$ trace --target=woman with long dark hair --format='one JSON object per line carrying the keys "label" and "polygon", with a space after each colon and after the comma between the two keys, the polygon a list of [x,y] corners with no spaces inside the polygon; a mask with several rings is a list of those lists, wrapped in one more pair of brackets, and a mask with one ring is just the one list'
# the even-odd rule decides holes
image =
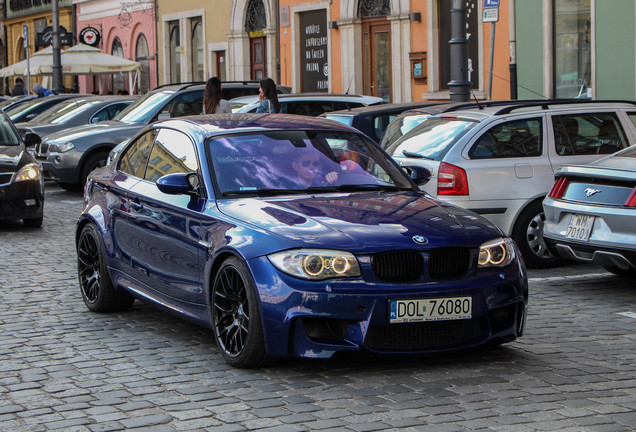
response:
{"label": "woman with long dark hair", "polygon": [[280,112],[280,104],[278,100],[276,84],[274,82],[271,78],[264,78],[260,81],[259,96],[260,106],[257,108],[256,113],[276,113]]}
{"label": "woman with long dark hair", "polygon": [[227,100],[222,99],[222,85],[220,79],[216,77],[211,77],[206,83],[203,100],[204,110],[204,114],[226,113],[230,113],[232,112],[230,104]]}

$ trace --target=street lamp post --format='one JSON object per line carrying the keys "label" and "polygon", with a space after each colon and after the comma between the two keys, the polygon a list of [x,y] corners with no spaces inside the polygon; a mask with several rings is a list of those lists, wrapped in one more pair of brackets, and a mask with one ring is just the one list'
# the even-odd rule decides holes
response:
{"label": "street lamp post", "polygon": [[470,83],[468,80],[468,53],[466,33],[466,12],[463,0],[453,0],[451,10],[451,40],[449,41],[450,47],[450,61],[451,81],[448,83],[450,91],[450,101],[465,102],[470,100]]}
{"label": "street lamp post", "polygon": [[60,43],[59,22],[59,9],[58,0],[51,0],[52,10],[52,63],[52,70],[53,74],[52,79],[53,90],[57,93],[62,92],[62,72]]}

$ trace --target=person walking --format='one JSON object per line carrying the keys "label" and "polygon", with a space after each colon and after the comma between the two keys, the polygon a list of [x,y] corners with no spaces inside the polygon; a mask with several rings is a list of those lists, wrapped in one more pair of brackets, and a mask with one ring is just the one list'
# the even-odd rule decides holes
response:
{"label": "person walking", "polygon": [[221,80],[216,77],[210,77],[206,83],[204,91],[203,106],[204,104],[204,114],[232,113],[231,104],[226,100],[222,99],[222,87]]}
{"label": "person walking", "polygon": [[33,87],[34,94],[35,92],[39,98],[49,96],[54,94],[53,92],[47,89],[38,83],[35,83]]}
{"label": "person walking", "polygon": [[278,100],[276,84],[274,82],[271,78],[264,78],[260,80],[259,95],[260,106],[257,108],[256,113],[280,113],[280,104]]}
{"label": "person walking", "polygon": [[21,96],[26,95],[28,94],[25,88],[24,87],[24,82],[21,78],[17,78],[15,81],[15,85],[13,89],[11,91],[11,96]]}

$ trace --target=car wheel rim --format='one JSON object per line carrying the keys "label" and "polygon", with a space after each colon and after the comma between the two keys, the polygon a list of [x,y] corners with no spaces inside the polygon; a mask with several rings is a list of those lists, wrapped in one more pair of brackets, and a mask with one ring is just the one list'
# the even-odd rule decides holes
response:
{"label": "car wheel rim", "polygon": [[97,241],[91,234],[82,236],[78,249],[78,270],[80,282],[80,287],[85,298],[88,302],[93,303],[97,300],[100,289],[100,259]]}
{"label": "car wheel rim", "polygon": [[214,325],[217,340],[220,349],[224,351],[227,356],[234,357],[240,355],[247,341],[249,324],[249,306],[247,296],[246,287],[243,279],[236,269],[229,267],[225,267],[220,273],[214,294],[213,303],[215,320]]}
{"label": "car wheel rim", "polygon": [[529,247],[533,254],[542,259],[550,259],[554,257],[547,247],[543,235],[543,229],[545,221],[545,215],[542,211],[534,217],[530,222],[527,229],[526,238]]}

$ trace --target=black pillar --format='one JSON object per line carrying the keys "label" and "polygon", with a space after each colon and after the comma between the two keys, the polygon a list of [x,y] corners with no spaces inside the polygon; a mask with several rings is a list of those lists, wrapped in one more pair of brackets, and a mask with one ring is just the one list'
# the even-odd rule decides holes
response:
{"label": "black pillar", "polygon": [[470,83],[468,80],[468,53],[466,33],[466,12],[463,0],[452,0],[451,15],[451,40],[449,41],[450,47],[450,61],[451,81],[448,83],[450,91],[450,100],[456,102],[466,102],[470,100]]}

